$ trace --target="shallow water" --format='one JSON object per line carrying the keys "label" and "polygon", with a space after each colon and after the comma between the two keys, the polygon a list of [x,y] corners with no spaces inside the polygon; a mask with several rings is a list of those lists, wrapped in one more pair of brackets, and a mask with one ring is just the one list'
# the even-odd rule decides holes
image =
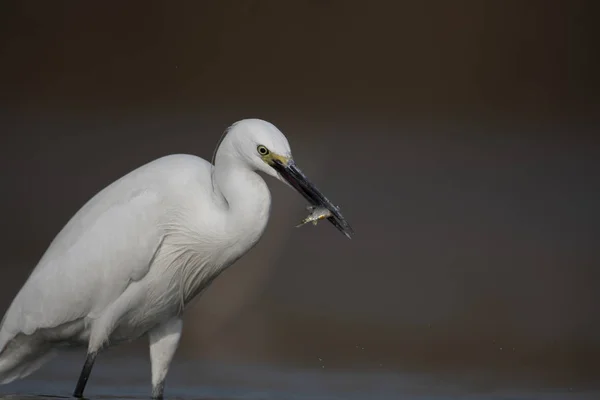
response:
{"label": "shallow water", "polygon": [[[455,379],[423,374],[405,374],[389,371],[333,371],[324,365],[304,369],[276,366],[254,365],[233,365],[211,362],[181,362],[174,362],[169,375],[165,391],[166,398],[214,400],[371,400],[406,399],[433,400],[468,399],[497,400],[522,400],[537,399],[552,400],[573,399],[582,400],[600,399],[600,390],[594,389],[525,385],[507,381],[502,382],[475,375]],[[91,399],[145,399],[149,397],[150,389],[149,365],[147,359],[136,357],[125,359],[112,357],[98,360],[86,389],[86,396]],[[83,356],[71,354],[61,356],[27,379],[0,386],[0,399],[27,400],[70,398]]]}

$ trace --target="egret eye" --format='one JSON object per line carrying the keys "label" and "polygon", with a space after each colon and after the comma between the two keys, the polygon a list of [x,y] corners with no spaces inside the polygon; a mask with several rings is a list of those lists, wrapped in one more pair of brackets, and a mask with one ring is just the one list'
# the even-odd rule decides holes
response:
{"label": "egret eye", "polygon": [[258,153],[263,156],[264,156],[269,154],[269,150],[264,146],[263,145],[259,145],[257,148]]}

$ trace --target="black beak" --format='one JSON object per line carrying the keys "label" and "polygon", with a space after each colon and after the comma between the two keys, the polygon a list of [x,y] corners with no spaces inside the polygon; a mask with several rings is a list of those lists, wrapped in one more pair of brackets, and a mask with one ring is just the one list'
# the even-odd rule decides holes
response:
{"label": "black beak", "polygon": [[273,168],[313,206],[322,207],[327,208],[333,215],[327,218],[334,226],[349,238],[354,233],[351,227],[346,221],[342,215],[338,207],[332,204],[317,188],[291,160],[287,165],[278,160],[273,160]]}

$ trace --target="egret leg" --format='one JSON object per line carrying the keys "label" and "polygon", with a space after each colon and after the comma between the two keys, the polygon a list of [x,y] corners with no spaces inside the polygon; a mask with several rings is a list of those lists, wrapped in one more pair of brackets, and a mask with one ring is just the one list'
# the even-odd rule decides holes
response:
{"label": "egret leg", "polygon": [[152,399],[163,399],[164,385],[165,380],[170,364],[178,346],[183,326],[182,321],[179,317],[175,317],[160,325],[151,330],[148,334],[150,345],[150,352],[152,375]]}
{"label": "egret leg", "polygon": [[86,359],[76,386],[73,396],[77,398],[82,398],[84,390],[88,380],[98,352],[92,352],[87,354]]}

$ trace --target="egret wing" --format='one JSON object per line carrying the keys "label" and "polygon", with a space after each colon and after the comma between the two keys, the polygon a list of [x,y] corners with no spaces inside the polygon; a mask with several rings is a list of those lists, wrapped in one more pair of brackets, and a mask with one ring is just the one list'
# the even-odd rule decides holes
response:
{"label": "egret wing", "polygon": [[101,192],[80,210],[57,236],[13,302],[6,314],[0,332],[0,350],[3,344],[19,333],[30,334],[41,328],[51,328],[87,317],[93,317],[119,297],[132,282],[142,279],[147,273],[154,255],[160,244],[162,236],[158,226],[162,211],[160,194],[150,190],[130,190],[125,196],[118,187],[105,193]]}

